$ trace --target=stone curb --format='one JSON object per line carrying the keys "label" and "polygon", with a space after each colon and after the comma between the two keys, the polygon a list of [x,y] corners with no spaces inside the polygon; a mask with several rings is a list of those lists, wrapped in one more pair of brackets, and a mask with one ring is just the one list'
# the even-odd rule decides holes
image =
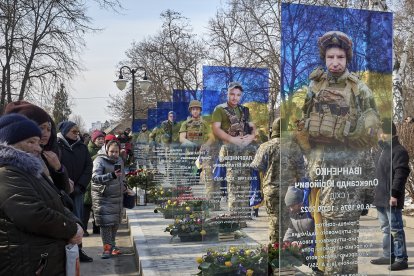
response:
{"label": "stone curb", "polygon": [[[132,210],[127,209],[126,211],[128,220],[128,224],[130,231],[130,236],[134,249],[137,263],[138,267],[139,276],[144,276],[143,267],[145,267],[145,276],[155,276],[159,275],[155,270],[151,269],[151,257],[148,248],[148,244],[136,217],[136,213]],[[139,249],[138,247],[139,244]]]}

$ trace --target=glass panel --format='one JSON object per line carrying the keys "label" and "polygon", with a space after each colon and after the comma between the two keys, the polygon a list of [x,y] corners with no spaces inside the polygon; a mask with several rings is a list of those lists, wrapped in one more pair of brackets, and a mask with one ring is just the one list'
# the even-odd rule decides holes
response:
{"label": "glass panel", "polygon": [[[306,276],[320,269],[327,275],[375,275],[388,274],[387,266],[376,266],[369,262],[382,256],[383,238],[374,203],[374,195],[380,184],[377,178],[373,152],[377,151],[377,136],[383,120],[390,119],[392,112],[391,78],[392,74],[392,14],[362,10],[287,4],[282,4],[282,33],[281,130],[280,145],[281,177],[279,199],[281,203],[279,230],[281,237],[281,256],[280,267],[296,265]],[[384,243],[389,244],[387,238]]]}

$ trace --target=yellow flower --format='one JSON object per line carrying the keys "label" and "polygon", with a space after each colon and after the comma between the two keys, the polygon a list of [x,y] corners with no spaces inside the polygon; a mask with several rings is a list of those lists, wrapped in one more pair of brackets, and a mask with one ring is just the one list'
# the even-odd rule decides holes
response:
{"label": "yellow flower", "polygon": [[196,260],[197,263],[201,264],[203,262],[203,258],[201,257],[197,257]]}
{"label": "yellow flower", "polygon": [[177,224],[181,221],[178,219],[176,219],[175,222]]}
{"label": "yellow flower", "polygon": [[246,271],[246,276],[252,276],[254,272],[253,270],[249,269]]}
{"label": "yellow flower", "polygon": [[231,267],[232,265],[233,264],[229,261],[226,261],[225,264],[226,267]]}
{"label": "yellow flower", "polygon": [[164,191],[160,191],[160,194],[163,195],[164,193]]}
{"label": "yellow flower", "polygon": [[237,248],[235,247],[230,247],[229,252],[233,254],[237,252]]}
{"label": "yellow flower", "polygon": [[251,254],[251,250],[246,250],[245,253],[245,255],[250,255]]}
{"label": "yellow flower", "polygon": [[171,200],[168,200],[167,203],[170,204],[171,204]]}
{"label": "yellow flower", "polygon": [[206,236],[206,231],[204,229],[200,231],[200,234],[204,236],[205,234]]}
{"label": "yellow flower", "polygon": [[190,211],[192,209],[188,206],[184,209],[186,209],[186,211]]}
{"label": "yellow flower", "polygon": [[175,200],[172,205],[174,205],[174,207],[177,203]]}

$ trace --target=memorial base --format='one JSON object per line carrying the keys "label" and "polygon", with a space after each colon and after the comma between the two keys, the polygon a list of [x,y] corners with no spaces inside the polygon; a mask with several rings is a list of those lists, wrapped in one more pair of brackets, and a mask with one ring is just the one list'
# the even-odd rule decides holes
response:
{"label": "memorial base", "polygon": [[295,276],[295,275],[297,271],[294,267],[284,267],[286,268],[274,269],[273,274],[275,276]]}

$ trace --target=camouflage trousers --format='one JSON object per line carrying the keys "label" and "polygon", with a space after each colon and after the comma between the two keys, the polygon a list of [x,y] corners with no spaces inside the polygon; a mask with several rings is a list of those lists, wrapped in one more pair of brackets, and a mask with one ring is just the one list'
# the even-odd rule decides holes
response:
{"label": "camouflage trousers", "polygon": [[231,214],[242,221],[250,217],[250,207],[249,203],[250,199],[250,179],[251,175],[249,166],[253,158],[255,151],[255,146],[250,146],[243,149],[233,145],[223,145],[220,150],[219,156],[220,160],[224,165],[226,169],[227,190],[228,196],[228,206]]}
{"label": "camouflage trousers", "polygon": [[281,194],[279,187],[275,186],[267,185],[263,190],[264,201],[266,206],[266,210],[268,215],[268,227],[269,239],[272,244],[276,242],[280,243],[283,236],[286,231],[289,224],[289,215],[288,208],[284,204],[284,197],[286,193],[287,187]]}
{"label": "camouflage trousers", "polygon": [[205,150],[201,153],[200,157],[201,161],[201,166],[202,170],[200,174],[200,184],[204,185],[205,189],[205,197],[209,202],[209,206],[214,210],[220,210],[221,188],[220,190],[221,184],[221,180],[214,179],[213,173],[215,161],[218,157],[219,151],[219,147],[213,144],[207,151]]}
{"label": "camouflage trousers", "polygon": [[348,219],[344,221],[340,220],[335,220],[324,218],[323,219],[325,239],[325,253],[324,257],[325,261],[325,268],[324,275],[330,276],[339,275],[353,275],[358,273],[358,249],[359,227],[359,218],[356,217],[352,219]]}

